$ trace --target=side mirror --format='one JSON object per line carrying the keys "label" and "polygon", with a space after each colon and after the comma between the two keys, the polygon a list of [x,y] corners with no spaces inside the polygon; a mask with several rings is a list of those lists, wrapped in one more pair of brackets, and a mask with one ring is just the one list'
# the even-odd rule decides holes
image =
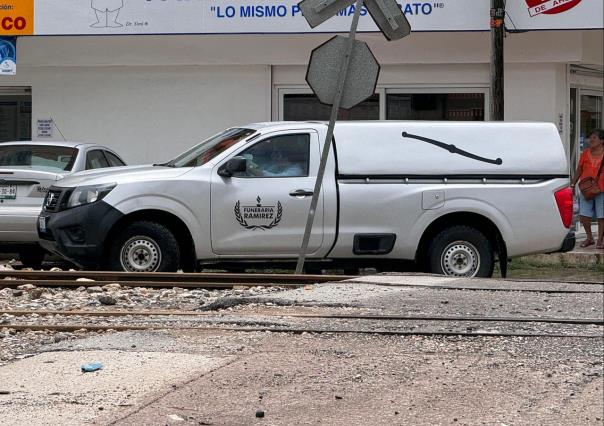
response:
{"label": "side mirror", "polygon": [[232,177],[236,173],[242,173],[247,171],[247,159],[240,156],[236,156],[227,161],[218,171],[218,175],[224,177]]}

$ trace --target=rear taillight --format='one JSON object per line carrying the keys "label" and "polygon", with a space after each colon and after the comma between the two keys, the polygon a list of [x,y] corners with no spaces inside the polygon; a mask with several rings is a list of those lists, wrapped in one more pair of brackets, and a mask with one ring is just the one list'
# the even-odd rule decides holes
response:
{"label": "rear taillight", "polygon": [[572,223],[573,213],[573,194],[571,188],[566,187],[560,190],[555,193],[555,198],[556,202],[563,224],[566,228],[570,228]]}

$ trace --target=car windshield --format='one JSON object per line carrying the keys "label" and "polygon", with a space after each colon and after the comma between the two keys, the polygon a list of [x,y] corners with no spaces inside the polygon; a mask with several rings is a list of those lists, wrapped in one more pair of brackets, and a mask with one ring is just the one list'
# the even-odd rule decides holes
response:
{"label": "car windshield", "polygon": [[232,128],[220,133],[205,141],[200,143],[171,161],[162,165],[170,167],[195,167],[203,165],[240,141],[255,133],[255,130],[240,128]]}
{"label": "car windshield", "polygon": [[70,147],[26,144],[22,145],[10,145],[2,146],[0,143],[0,167],[9,168],[30,168],[36,170],[55,172],[66,172],[71,171],[78,153],[78,149]]}

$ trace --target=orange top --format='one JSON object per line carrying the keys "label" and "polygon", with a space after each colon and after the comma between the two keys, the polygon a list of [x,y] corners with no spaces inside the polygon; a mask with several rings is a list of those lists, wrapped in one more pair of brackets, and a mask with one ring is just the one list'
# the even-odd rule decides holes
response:
{"label": "orange top", "polygon": [[[582,172],[580,180],[582,180],[588,177],[591,177],[595,179],[601,164],[604,158],[604,154],[597,157],[592,156],[589,149],[586,149],[582,154],[579,161],[579,164],[582,168]],[[604,191],[604,168],[599,175],[598,185],[601,191]]]}

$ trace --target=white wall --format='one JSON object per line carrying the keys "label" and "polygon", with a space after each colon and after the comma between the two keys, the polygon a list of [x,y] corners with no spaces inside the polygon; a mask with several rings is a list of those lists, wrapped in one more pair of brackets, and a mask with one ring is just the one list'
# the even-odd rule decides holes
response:
{"label": "white wall", "polygon": [[[270,119],[270,83],[268,67],[258,66],[242,66],[214,67],[210,66],[156,67],[58,67],[20,68],[13,85],[32,86],[33,114],[34,127],[36,119],[52,117],[69,140],[101,143],[113,148],[130,163],[146,163],[167,160],[214,133],[229,126]],[[60,135],[56,131],[53,139],[60,140]]]}
{"label": "white wall", "polygon": [[[170,36],[23,37],[18,40],[19,64],[26,66],[175,65],[302,65],[307,63],[311,50],[333,36],[329,34],[306,34],[302,35],[226,35]],[[414,33],[400,41],[387,42],[381,34],[359,34],[359,38],[368,42],[378,60],[384,65],[397,64],[489,63],[490,36],[488,32],[468,33]],[[585,57],[601,56],[601,52],[595,52],[602,44],[603,31],[540,31],[517,34],[509,34],[506,38],[506,62],[580,62]]]}

